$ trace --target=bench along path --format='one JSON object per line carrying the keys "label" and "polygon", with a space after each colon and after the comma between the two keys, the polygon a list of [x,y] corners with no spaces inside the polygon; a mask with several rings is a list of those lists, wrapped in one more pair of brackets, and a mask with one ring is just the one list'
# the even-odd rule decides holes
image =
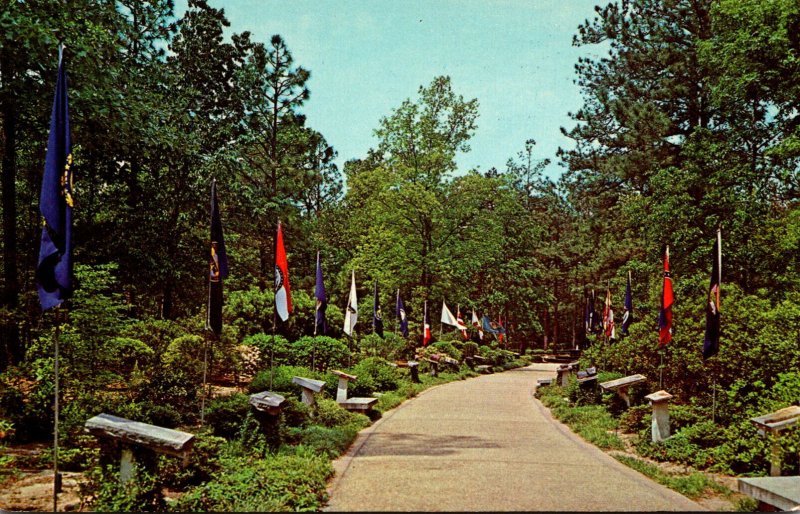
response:
{"label": "bench along path", "polygon": [[349,452],[334,462],[336,474],[330,485],[328,511],[477,511],[500,510],[641,511],[705,511],[700,505],[628,468],[573,434],[567,427],[550,417],[548,412],[532,395],[537,378],[554,377],[557,365],[535,364],[526,368],[477,377],[432,388],[388,413],[371,427],[361,432]]}

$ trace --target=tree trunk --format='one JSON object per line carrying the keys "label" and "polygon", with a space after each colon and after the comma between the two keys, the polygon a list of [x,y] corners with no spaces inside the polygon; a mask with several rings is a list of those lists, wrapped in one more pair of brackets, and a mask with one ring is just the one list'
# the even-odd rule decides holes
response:
{"label": "tree trunk", "polygon": [[[3,227],[3,268],[4,284],[2,295],[2,305],[13,311],[18,306],[19,290],[17,261],[16,200],[16,108],[13,95],[8,93],[3,97],[2,108],[4,146],[1,183],[2,187]],[[17,324],[13,320],[1,328],[2,345],[7,351],[12,365],[21,362],[24,352],[20,342]],[[13,79],[8,48],[4,48],[0,60],[0,74],[3,84],[10,89],[8,85]],[[0,355],[0,371],[6,368],[4,355]]]}

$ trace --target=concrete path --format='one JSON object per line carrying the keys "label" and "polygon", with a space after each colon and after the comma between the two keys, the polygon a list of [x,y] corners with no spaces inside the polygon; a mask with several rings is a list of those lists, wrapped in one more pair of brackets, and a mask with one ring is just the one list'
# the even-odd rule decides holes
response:
{"label": "concrete path", "polygon": [[329,511],[619,511],[690,511],[705,510],[698,504],[650,480],[620,463],[572,433],[567,427],[550,417],[549,413],[533,396],[536,379],[555,375],[553,364],[535,364],[529,367],[446,384],[425,391],[418,397],[389,412],[372,426],[362,432],[346,454],[333,463],[336,474],[330,486]]}

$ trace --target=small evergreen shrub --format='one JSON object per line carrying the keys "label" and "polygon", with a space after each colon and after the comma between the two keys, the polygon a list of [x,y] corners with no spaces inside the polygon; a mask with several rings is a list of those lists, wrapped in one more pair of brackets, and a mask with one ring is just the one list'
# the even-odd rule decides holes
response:
{"label": "small evergreen shrub", "polygon": [[237,436],[240,430],[242,423],[250,410],[249,399],[247,395],[239,393],[229,395],[214,399],[206,408],[205,418],[208,425],[211,429],[214,436],[223,437],[227,439],[231,439]]}

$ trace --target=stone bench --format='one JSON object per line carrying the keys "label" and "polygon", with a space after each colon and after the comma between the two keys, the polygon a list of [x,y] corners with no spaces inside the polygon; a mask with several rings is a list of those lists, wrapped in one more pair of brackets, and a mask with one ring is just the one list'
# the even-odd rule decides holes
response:
{"label": "stone bench", "polygon": [[303,403],[310,407],[315,405],[315,393],[319,393],[325,385],[324,381],[306,378],[304,377],[294,376],[291,382],[302,387],[302,396],[301,398]]}
{"label": "stone bench", "polygon": [[545,378],[541,379],[537,379],[537,387],[547,386],[552,384],[554,379],[552,378]]}
{"label": "stone bench", "polygon": [[579,363],[577,361],[559,365],[559,368],[555,371],[557,371],[557,375],[556,380],[559,385],[565,388],[568,384],[569,375],[577,369]]}
{"label": "stone bench", "polygon": [[355,381],[358,377],[338,370],[332,370],[331,372],[339,377],[338,383],[336,400],[338,404],[347,410],[356,411],[368,411],[378,400],[378,398],[366,397],[359,397],[347,398],[347,390],[349,381]]}
{"label": "stone bench", "polygon": [[408,368],[411,376],[412,382],[416,383],[420,383],[418,372],[419,363],[413,360],[407,361],[400,361],[400,360],[390,364],[396,367],[404,368]]}
{"label": "stone bench", "polygon": [[663,390],[661,390],[650,394],[645,397],[650,403],[653,408],[651,420],[651,438],[652,442],[656,442],[664,440],[670,437],[670,426],[668,405],[670,399],[674,396]]}
{"label": "stone bench", "polygon": [[625,401],[627,406],[630,407],[630,398],[628,394],[628,388],[633,385],[646,381],[646,376],[639,374],[633,375],[605,382],[599,384],[604,391],[614,391]]}
{"label": "stone bench", "polygon": [[778,478],[781,474],[781,459],[778,438],[780,432],[792,426],[800,421],[800,406],[793,405],[766,415],[753,418],[750,420],[758,429],[758,434],[764,438],[770,433],[776,436],[773,440],[772,444],[770,460],[770,475]]}
{"label": "stone bench", "polygon": [[487,374],[492,373],[492,366],[488,365],[479,365],[475,367],[476,371]]}
{"label": "stone bench", "polygon": [[[795,511],[800,510],[800,476],[789,476],[785,477],[765,477],[737,478],[738,491],[759,501],[758,511],[770,511],[776,509],[782,511]],[[767,505],[773,508],[766,508]]]}
{"label": "stone bench", "polygon": [[85,431],[97,437],[112,441],[121,446],[120,476],[121,482],[126,482],[132,478],[136,457],[135,448],[144,448],[159,453],[180,457],[186,467],[194,442],[195,435],[188,433],[102,413],[86,421],[84,427]]}
{"label": "stone bench", "polygon": [[250,395],[249,400],[249,404],[257,410],[261,412],[265,412],[271,415],[276,415],[280,413],[282,405],[285,400],[283,396],[277,394],[269,391],[264,391]]}
{"label": "stone bench", "polygon": [[576,379],[578,384],[581,385],[591,382],[595,382],[597,379],[596,367],[590,367],[585,370],[579,371],[577,373]]}
{"label": "stone bench", "polygon": [[438,360],[436,360],[428,358],[425,358],[421,360],[423,360],[429,363],[431,368],[430,375],[435,377],[438,376],[438,370],[439,364]]}

